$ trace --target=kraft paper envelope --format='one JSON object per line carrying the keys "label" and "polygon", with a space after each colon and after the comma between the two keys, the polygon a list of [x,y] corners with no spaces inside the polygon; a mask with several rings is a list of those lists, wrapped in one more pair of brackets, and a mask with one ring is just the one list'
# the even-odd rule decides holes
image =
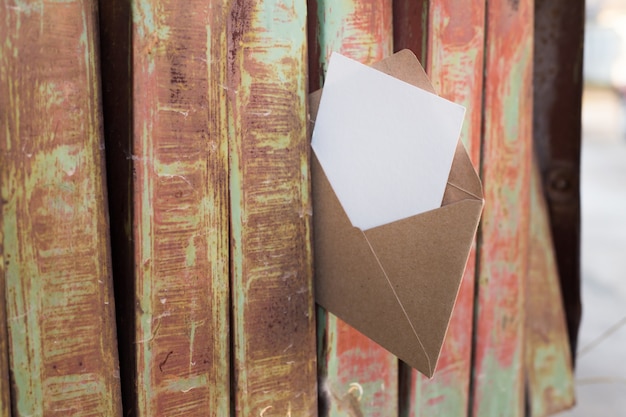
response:
{"label": "kraft paper envelope", "polygon": [[[363,231],[352,226],[314,153],[311,157],[313,208],[316,302],[430,378],[435,370],[484,203],[481,183],[460,140],[457,145],[441,207],[427,212]],[[376,69],[429,92],[435,92],[413,52],[404,50],[374,65]],[[311,132],[317,113],[322,91],[317,91],[309,96]]]}

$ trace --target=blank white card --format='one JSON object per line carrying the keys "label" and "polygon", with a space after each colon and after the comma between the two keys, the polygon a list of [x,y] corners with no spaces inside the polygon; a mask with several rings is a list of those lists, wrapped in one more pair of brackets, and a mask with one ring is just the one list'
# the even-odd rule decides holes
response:
{"label": "blank white card", "polygon": [[312,147],[334,191],[354,227],[366,230],[402,219],[440,207],[463,122],[465,111],[464,107],[333,52],[330,62],[312,137]]}

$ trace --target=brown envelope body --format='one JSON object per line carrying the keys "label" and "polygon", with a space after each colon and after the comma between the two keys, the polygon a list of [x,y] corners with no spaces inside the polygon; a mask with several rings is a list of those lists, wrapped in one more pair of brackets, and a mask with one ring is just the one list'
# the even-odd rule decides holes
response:
{"label": "brown envelope body", "polygon": [[[411,366],[430,377],[434,373],[483,206],[482,186],[463,146],[459,141],[441,208],[365,231],[352,226],[314,154],[312,156],[312,175],[316,302],[384,347]],[[377,69],[430,92],[434,91],[416,57],[406,49],[374,65]],[[314,122],[322,92],[316,92],[310,95],[311,120]]]}

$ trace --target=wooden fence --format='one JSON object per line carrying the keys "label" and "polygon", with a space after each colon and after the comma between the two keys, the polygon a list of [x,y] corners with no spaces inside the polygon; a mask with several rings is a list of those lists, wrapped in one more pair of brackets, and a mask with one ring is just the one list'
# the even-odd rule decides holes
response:
{"label": "wooden fence", "polygon": [[[562,119],[547,114],[561,95],[573,95],[566,105],[574,124],[580,123],[581,48],[570,48],[542,73],[544,54],[571,39],[582,42],[582,8],[574,8],[567,23],[542,0],[285,0],[66,0],[0,1],[0,416],[380,416],[545,416],[574,404],[572,363],[580,312],[578,285],[578,162],[580,128],[555,139]],[[322,86],[329,55],[334,50],[369,65],[405,47],[416,53],[439,94],[468,108],[461,138],[483,181],[486,204],[477,240],[471,253],[435,377],[429,380],[314,303],[307,95]],[[566,199],[554,178],[554,166],[568,177]],[[533,77],[547,90],[557,84],[548,104],[533,86]],[[566,80],[549,72],[555,67],[569,69]],[[533,156],[533,136],[539,144],[539,163]],[[548,182],[548,202],[544,198],[542,182]],[[555,256],[551,229],[558,244]]]}

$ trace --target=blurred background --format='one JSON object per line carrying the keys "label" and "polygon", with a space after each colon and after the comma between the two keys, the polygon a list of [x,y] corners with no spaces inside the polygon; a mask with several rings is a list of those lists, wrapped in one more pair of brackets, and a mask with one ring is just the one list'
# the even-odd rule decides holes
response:
{"label": "blurred background", "polygon": [[583,138],[581,170],[582,229],[582,254],[583,318],[580,332],[576,376],[577,406],[558,417],[626,416],[626,0],[587,0],[587,12],[585,32],[584,67],[585,87],[583,97]]}

